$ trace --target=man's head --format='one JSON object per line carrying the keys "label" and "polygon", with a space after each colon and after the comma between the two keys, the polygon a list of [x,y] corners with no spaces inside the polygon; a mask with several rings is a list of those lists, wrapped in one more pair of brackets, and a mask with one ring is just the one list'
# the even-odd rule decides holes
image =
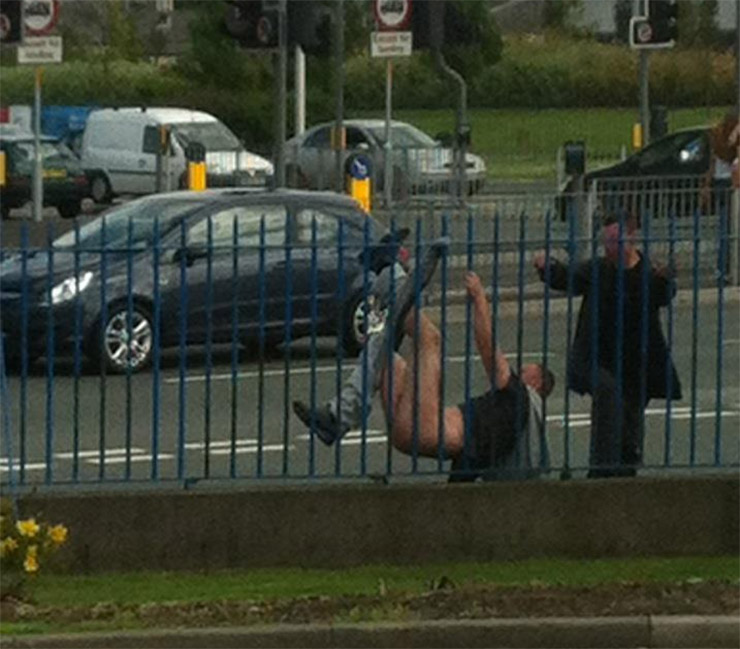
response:
{"label": "man's head", "polygon": [[551,371],[540,364],[529,364],[522,367],[521,372],[521,377],[522,381],[540,394],[544,398],[548,396],[553,390],[555,383],[555,379],[554,375]]}
{"label": "man's head", "polygon": [[634,249],[635,234],[637,229],[636,219],[632,216],[627,216],[622,219],[621,224],[618,216],[610,215],[605,218],[602,232],[605,254],[608,259],[616,263],[619,259],[620,241],[620,237],[622,240],[622,247],[624,258],[628,259]]}

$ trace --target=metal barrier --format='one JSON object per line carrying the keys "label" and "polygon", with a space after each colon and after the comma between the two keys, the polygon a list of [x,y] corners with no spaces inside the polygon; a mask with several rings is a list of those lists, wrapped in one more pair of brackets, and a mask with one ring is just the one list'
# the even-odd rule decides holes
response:
{"label": "metal barrier", "polygon": [[[511,196],[463,207],[421,202],[401,214],[377,212],[376,217],[394,233],[411,228],[406,244],[416,270],[436,237],[450,237],[433,279],[423,291],[420,273],[411,271],[415,300],[442,332],[437,340],[418,318],[401,351],[408,365],[387,364],[387,410],[372,381],[373,364],[367,353],[354,358],[362,342],[381,335],[383,317],[391,321],[404,280],[400,265],[390,264],[390,288],[381,299],[370,250],[379,250],[376,229],[370,219],[356,232],[343,219],[329,235],[318,215],[297,231],[292,211],[284,221],[266,210],[253,231],[244,230],[235,216],[231,224],[201,221],[202,247],[192,247],[188,222],[156,214],[146,223],[109,214],[58,239],[50,225],[44,246],[30,246],[27,223],[13,246],[3,237],[0,312],[2,331],[0,479],[6,487],[191,483],[201,480],[442,479],[501,478],[512,467],[552,478],[624,472],[621,432],[609,438],[600,457],[592,417],[591,393],[598,392],[600,339],[614,334],[609,349],[617,432],[624,417],[638,416],[639,447],[632,448],[640,472],[736,469],[739,463],[738,289],[727,285],[729,251],[737,246],[737,232],[729,229],[729,202],[716,196],[717,214],[686,213],[679,195],[671,194],[666,214],[642,198],[636,246],[649,261],[669,268],[657,281],[646,263],[635,276],[621,261],[611,270],[601,264],[601,218],[578,219],[571,208],[563,221],[555,196]],[[532,393],[515,390],[516,434],[504,463],[479,435],[496,440],[498,417],[475,419],[480,396],[490,388],[475,330],[476,309],[462,287],[466,270],[476,270],[490,298],[491,342],[503,351],[513,371],[523,378],[531,361],[553,371],[557,385],[543,403],[544,436],[524,426]],[[341,398],[347,376],[359,364],[359,423],[329,448],[292,413],[292,400],[305,400],[315,424],[324,401]],[[642,408],[654,387],[645,382],[655,345],[648,326],[657,300],[668,353],[660,357],[668,370],[672,356],[683,391],[682,400],[655,399]],[[575,331],[590,326],[590,362],[585,396],[571,390]],[[605,272],[614,279],[607,300],[590,299],[588,323],[579,322],[579,295],[600,284]],[[462,454],[445,436],[456,412],[463,416]],[[430,388],[424,344],[432,339],[440,379]],[[618,251],[631,245],[625,211],[618,208]],[[615,322],[602,323],[594,316],[614,304]],[[666,371],[660,390],[672,395],[676,376]],[[621,380],[634,370],[639,387]],[[449,419],[442,407],[462,404]],[[490,468],[474,451],[494,457]],[[541,278],[532,266],[540,258],[544,264]],[[629,398],[640,403],[630,411],[623,406]],[[411,433],[403,440],[395,439],[404,428]],[[525,430],[530,444],[519,443]]]}

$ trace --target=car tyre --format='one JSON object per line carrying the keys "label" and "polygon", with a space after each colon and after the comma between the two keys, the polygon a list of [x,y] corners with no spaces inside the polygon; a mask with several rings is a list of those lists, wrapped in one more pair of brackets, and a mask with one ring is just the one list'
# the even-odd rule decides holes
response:
{"label": "car tyre", "polygon": [[131,340],[129,340],[128,321],[128,302],[118,302],[109,307],[103,333],[98,320],[94,338],[96,344],[92,354],[100,368],[112,374],[126,374],[129,370],[133,373],[141,371],[149,366],[152,359],[154,339],[154,328],[150,310],[140,303],[134,302],[131,312]]}
{"label": "car tyre", "polygon": [[90,193],[93,200],[98,204],[107,204],[111,202],[112,196],[112,192],[109,180],[107,178],[103,173],[98,173],[92,177],[90,187]]}
{"label": "car tyre", "polygon": [[[357,356],[365,345],[364,327],[365,313],[363,301],[363,292],[361,291],[348,301],[344,316],[345,321],[341,333],[343,348],[346,354],[353,357]],[[367,313],[369,320],[367,335],[381,332],[384,325],[386,313],[377,302],[374,294],[368,294],[368,309]]]}
{"label": "car tyre", "polygon": [[61,217],[65,219],[75,218],[81,211],[82,209],[81,201],[71,201],[57,205],[57,209]]}

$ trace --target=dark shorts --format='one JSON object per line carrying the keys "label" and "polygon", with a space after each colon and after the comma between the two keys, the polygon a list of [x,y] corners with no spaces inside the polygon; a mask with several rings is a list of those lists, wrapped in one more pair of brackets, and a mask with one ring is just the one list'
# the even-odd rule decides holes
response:
{"label": "dark shorts", "polygon": [[464,451],[452,462],[453,477],[456,472],[462,472],[458,478],[451,477],[451,481],[464,481],[475,480],[481,473],[491,468],[505,464],[515,450],[518,431],[522,431],[527,424],[529,402],[525,388],[514,374],[504,390],[491,390],[458,406],[461,411],[465,422],[466,437]]}

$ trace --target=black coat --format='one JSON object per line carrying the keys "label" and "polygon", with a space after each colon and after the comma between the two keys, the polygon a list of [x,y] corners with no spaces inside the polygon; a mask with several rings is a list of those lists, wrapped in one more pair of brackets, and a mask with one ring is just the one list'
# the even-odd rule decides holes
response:
{"label": "black coat", "polygon": [[[623,393],[638,398],[644,394],[646,398],[681,398],[681,385],[662,331],[659,308],[668,305],[676,292],[675,281],[656,273],[641,256],[639,263],[631,269],[623,269],[621,299],[619,288],[620,272],[616,264],[604,258],[579,263],[573,270],[571,295],[583,297],[568,365],[568,386],[577,393],[591,393],[592,355],[595,346],[598,366],[607,370],[616,376],[618,367],[617,358],[621,359]],[[568,265],[552,260],[550,270],[550,286],[554,289],[568,291]],[[643,315],[644,304],[643,299],[647,299],[647,327],[645,331]],[[619,313],[619,302],[623,305],[621,323]],[[540,273],[543,282],[546,278],[544,271]],[[593,322],[593,314],[597,317],[596,327]],[[645,376],[644,393],[642,382]]]}

